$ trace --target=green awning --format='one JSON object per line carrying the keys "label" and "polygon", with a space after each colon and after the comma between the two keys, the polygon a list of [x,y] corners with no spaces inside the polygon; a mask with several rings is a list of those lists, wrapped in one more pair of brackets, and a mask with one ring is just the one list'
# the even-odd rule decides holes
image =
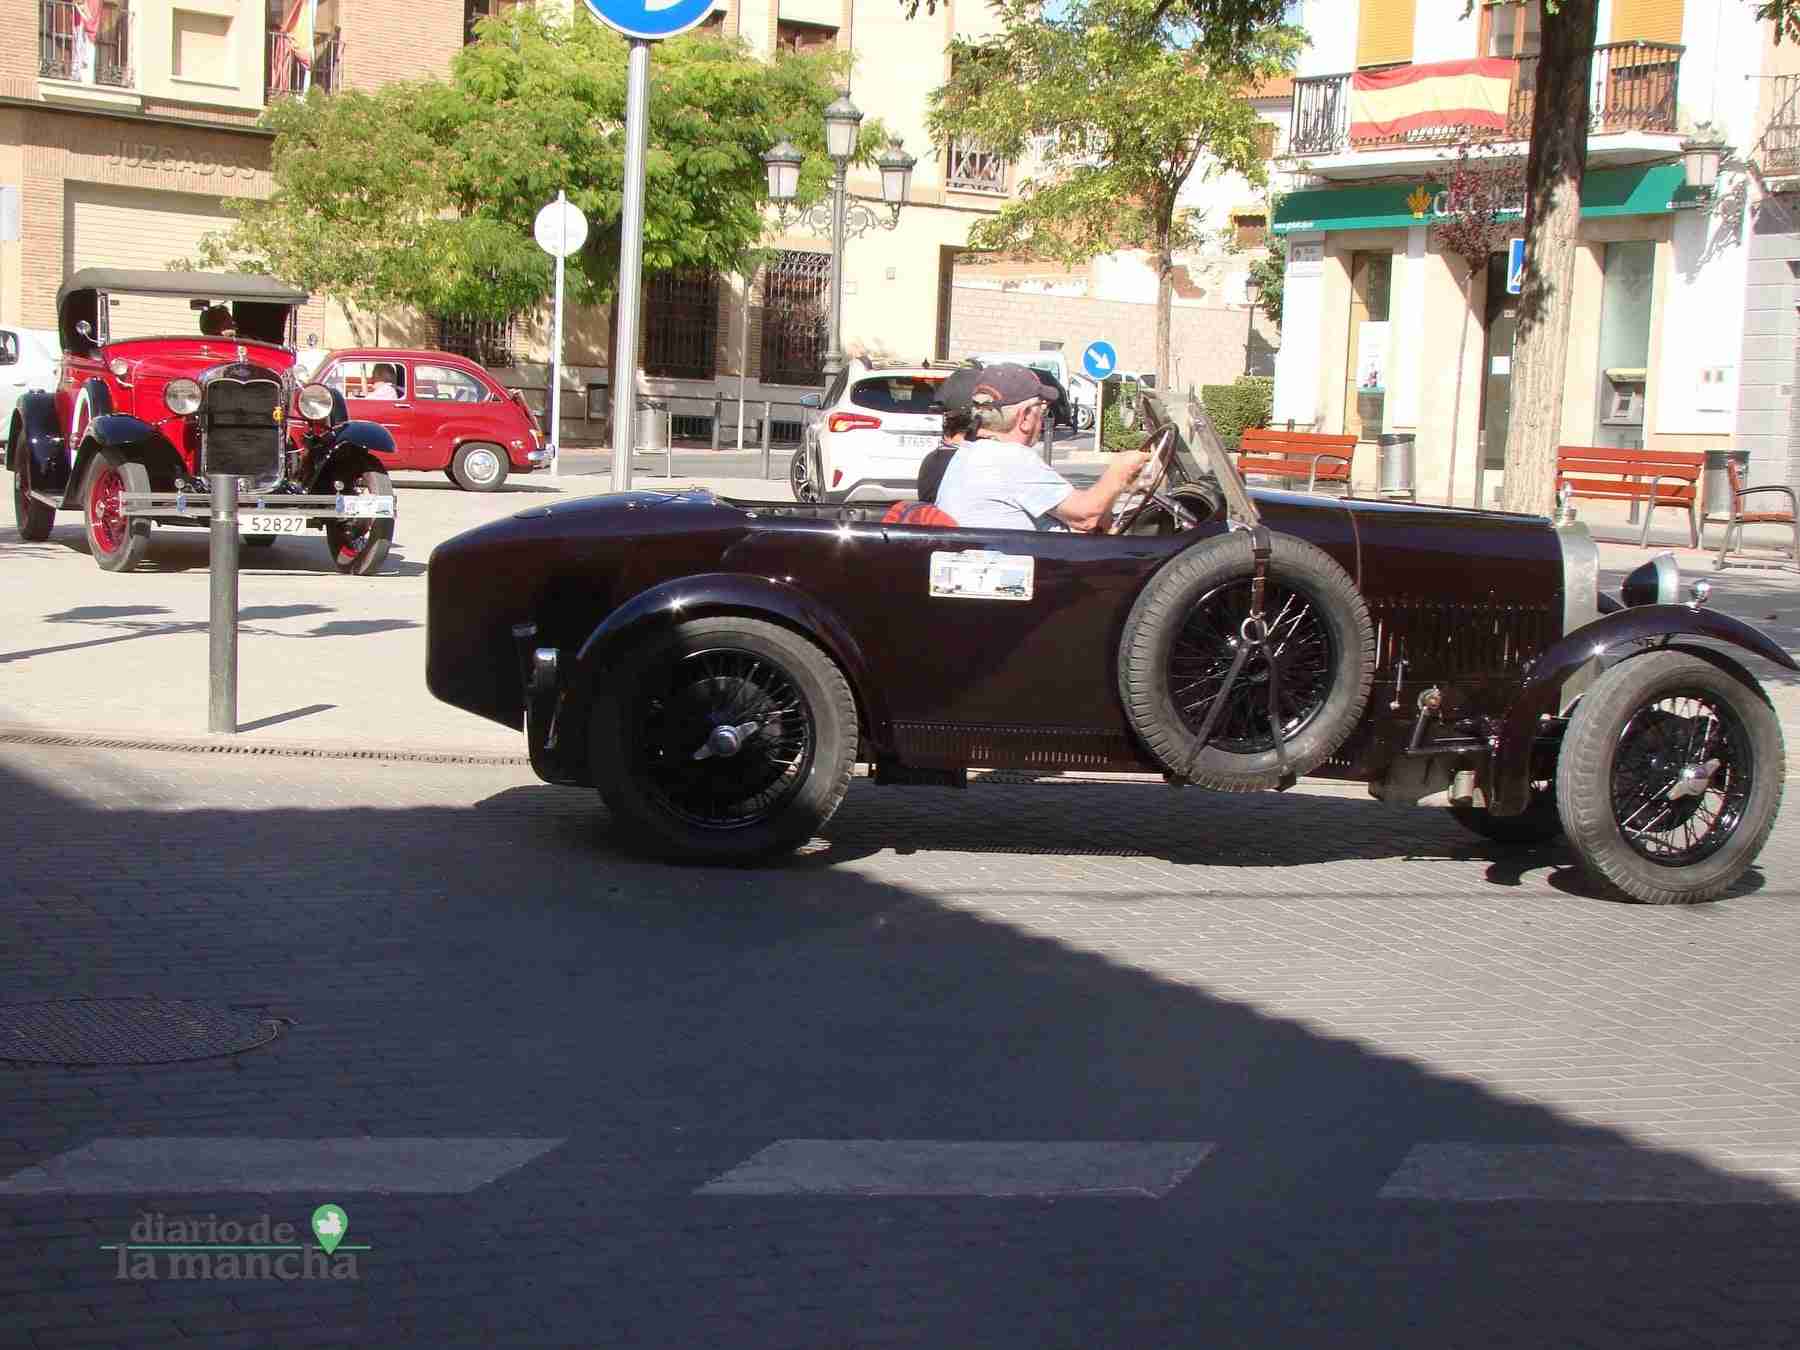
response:
{"label": "green awning", "polygon": [[[1425,180],[1412,183],[1307,190],[1291,193],[1280,199],[1272,228],[1277,235],[1305,231],[1354,230],[1402,228],[1428,222],[1431,215],[1415,215],[1409,201],[1421,189],[1434,197],[1443,185]],[[1582,213],[1584,218],[1658,214],[1675,210],[1697,199],[1685,186],[1681,164],[1658,165],[1593,170],[1584,178]]]}

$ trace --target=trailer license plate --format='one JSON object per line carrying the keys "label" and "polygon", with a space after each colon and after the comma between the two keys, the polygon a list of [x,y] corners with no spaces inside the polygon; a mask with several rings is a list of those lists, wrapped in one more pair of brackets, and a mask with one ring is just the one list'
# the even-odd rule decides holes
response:
{"label": "trailer license plate", "polygon": [[303,513],[296,511],[285,511],[277,513],[248,513],[239,515],[239,534],[258,535],[298,534],[305,531],[307,518]]}

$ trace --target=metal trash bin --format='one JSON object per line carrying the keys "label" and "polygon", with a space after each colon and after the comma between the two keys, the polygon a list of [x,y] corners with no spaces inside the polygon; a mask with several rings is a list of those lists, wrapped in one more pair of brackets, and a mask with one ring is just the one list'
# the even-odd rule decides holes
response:
{"label": "metal trash bin", "polygon": [[664,401],[643,400],[639,403],[636,420],[636,450],[669,449],[667,410],[669,405]]}
{"label": "metal trash bin", "polygon": [[1408,433],[1384,433],[1378,436],[1379,468],[1379,490],[1382,495],[1415,496],[1414,477],[1416,435]]}
{"label": "metal trash bin", "polygon": [[1731,492],[1727,466],[1728,459],[1735,461],[1738,468],[1740,482],[1747,482],[1750,454],[1748,450],[1709,450],[1704,452],[1702,524],[1729,521],[1731,514]]}

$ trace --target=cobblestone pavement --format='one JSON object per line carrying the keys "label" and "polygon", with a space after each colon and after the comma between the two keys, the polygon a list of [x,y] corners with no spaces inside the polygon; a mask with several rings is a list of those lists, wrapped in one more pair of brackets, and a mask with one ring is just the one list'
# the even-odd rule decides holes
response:
{"label": "cobblestone pavement", "polygon": [[[823,840],[780,866],[708,871],[642,863],[624,852],[592,793],[540,786],[519,768],[0,746],[10,865],[0,876],[0,1001],[153,995],[241,1005],[292,1020],[270,1045],[225,1058],[134,1069],[0,1064],[0,1346],[972,1346],[1783,1346],[1800,1336],[1800,985],[1800,831],[1786,821],[1737,895],[1693,910],[1640,908],[1594,898],[1560,847],[1506,857],[1431,810],[1381,808],[1347,787],[1233,798],[1136,781],[975,784],[966,793],[857,784]],[[475,1189],[278,1190],[131,1192],[19,1193],[17,1178],[98,1141],[200,1138],[224,1161],[270,1139],[413,1140],[422,1161],[485,1141],[548,1141]],[[829,1141],[859,1141],[859,1157],[1000,1158],[1046,1166],[1078,1144],[1153,1144],[1188,1161],[1143,1194],[1019,1194],[932,1194],[740,1194],[714,1182],[830,1150]],[[116,1251],[143,1216],[305,1223],[328,1200],[346,1211],[358,1279],[119,1278]]]}

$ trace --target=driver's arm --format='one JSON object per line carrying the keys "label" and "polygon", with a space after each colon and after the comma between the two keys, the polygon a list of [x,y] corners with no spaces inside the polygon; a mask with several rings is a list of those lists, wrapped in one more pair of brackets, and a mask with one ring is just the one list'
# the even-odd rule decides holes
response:
{"label": "driver's arm", "polygon": [[1088,487],[1071,491],[1064,499],[1051,509],[1051,513],[1068,525],[1072,530],[1090,532],[1098,528],[1107,515],[1118,496],[1128,488],[1149,459],[1149,454],[1140,450],[1118,452],[1099,478]]}

